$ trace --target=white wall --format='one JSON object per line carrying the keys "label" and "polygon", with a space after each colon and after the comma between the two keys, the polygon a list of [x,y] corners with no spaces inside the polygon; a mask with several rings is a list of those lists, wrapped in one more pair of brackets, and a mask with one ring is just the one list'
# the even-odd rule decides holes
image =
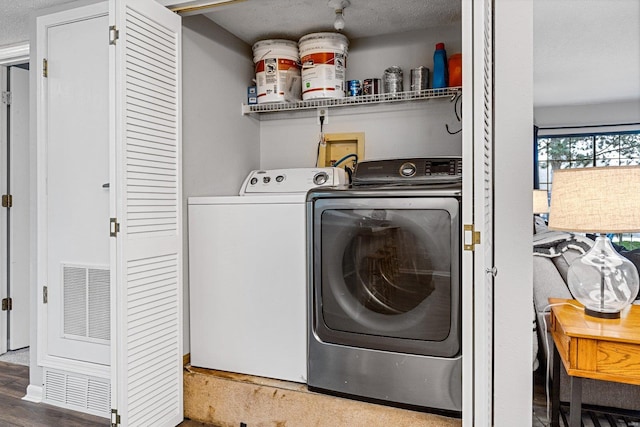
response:
{"label": "white wall", "polygon": [[241,104],[246,102],[246,91],[254,76],[251,47],[203,16],[183,17],[183,154],[184,172],[183,183],[185,196],[237,195],[240,185],[250,170],[259,168],[259,123],[241,115]]}
{"label": "white wall", "polygon": [[[444,126],[448,123],[451,130],[459,130],[461,125],[456,120],[453,110],[454,104],[447,99],[418,102],[414,105],[395,106],[398,110],[392,111],[388,108],[362,107],[355,109],[343,110],[333,109],[329,110],[328,124],[324,126],[324,133],[365,132],[365,159],[373,159],[432,156],[437,155],[461,155],[461,134],[449,135]],[[314,112],[312,117],[262,121],[260,130],[261,140],[261,168],[311,167],[315,166],[319,133],[319,126]]]}
{"label": "white wall", "polygon": [[184,354],[190,351],[188,259],[188,221],[187,198],[192,196],[235,195],[248,172],[259,167],[259,123],[241,115],[241,104],[246,101],[246,89],[251,83],[253,68],[250,47],[203,16],[183,17],[183,168],[184,255]]}
{"label": "white wall", "polygon": [[390,66],[398,66],[403,69],[405,90],[410,89],[410,69],[420,66],[425,66],[433,71],[433,55],[436,43],[443,42],[448,55],[462,52],[461,23],[457,24],[431,28],[427,29],[380,36],[363,38],[351,40],[347,62],[347,80],[354,79],[360,80],[373,77],[381,78],[385,69]]}
{"label": "white wall", "polygon": [[[627,101],[591,104],[568,105],[537,107],[534,109],[535,123],[538,127],[544,128],[573,127],[575,131],[579,126],[592,126],[596,125],[600,126],[609,125],[615,126],[617,130],[635,130],[640,129],[640,100],[634,100],[632,101]],[[596,132],[601,130],[594,129]],[[578,130],[584,132],[585,130]]]}
{"label": "white wall", "polygon": [[532,294],[532,208],[533,168],[532,152],[533,124],[533,0],[495,0],[494,36],[494,261],[498,273],[494,281],[494,427],[531,426],[532,418],[532,321],[533,317]]}
{"label": "white wall", "polygon": [[[457,121],[454,111],[454,102],[446,98],[435,100],[378,106],[344,107],[329,108],[328,122],[324,127],[324,133],[365,132],[365,159],[373,159],[443,155],[461,155],[461,134],[448,135],[445,125],[452,131],[461,129],[461,123]],[[380,78],[387,67],[397,65],[403,68],[405,91],[410,87],[410,69],[422,65],[433,68],[433,53],[436,42],[444,42],[449,54],[461,51],[461,31],[460,24],[428,30],[408,32],[394,35],[351,40],[347,62],[347,79]],[[260,123],[261,168],[311,167],[315,165],[320,130],[315,111],[263,116]],[[458,111],[461,116],[461,109],[459,104]]]}

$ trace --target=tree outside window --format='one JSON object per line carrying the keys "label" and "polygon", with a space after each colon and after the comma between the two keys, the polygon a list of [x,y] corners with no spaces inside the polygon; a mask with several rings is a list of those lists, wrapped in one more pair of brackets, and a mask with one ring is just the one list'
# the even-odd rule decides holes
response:
{"label": "tree outside window", "polygon": [[[537,138],[538,150],[538,169],[540,180],[540,189],[545,189],[550,192],[552,188],[553,172],[559,169],[604,166],[640,165],[640,132],[627,132],[623,133],[614,133],[592,134],[561,136],[546,136]],[[630,245],[640,247],[640,234],[619,236],[619,242],[629,238],[633,243]]]}

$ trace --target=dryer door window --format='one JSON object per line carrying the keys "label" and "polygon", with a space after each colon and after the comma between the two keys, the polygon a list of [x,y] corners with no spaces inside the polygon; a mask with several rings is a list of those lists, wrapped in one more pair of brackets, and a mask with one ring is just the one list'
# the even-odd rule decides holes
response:
{"label": "dryer door window", "polygon": [[457,215],[458,202],[454,199],[442,205],[442,199],[430,200],[429,206],[418,208],[413,204],[399,208],[394,205],[370,208],[326,207],[318,218],[320,227],[320,255],[316,260],[320,270],[316,272],[317,332],[324,341],[392,350],[409,345],[415,348],[415,352],[424,354],[454,356],[459,349],[458,337],[459,293],[459,253]]}

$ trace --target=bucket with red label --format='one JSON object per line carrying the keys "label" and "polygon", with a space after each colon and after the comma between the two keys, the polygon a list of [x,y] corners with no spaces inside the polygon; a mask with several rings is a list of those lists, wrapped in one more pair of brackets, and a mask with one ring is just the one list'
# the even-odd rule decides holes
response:
{"label": "bucket with red label", "polygon": [[324,98],[343,98],[345,94],[346,61],[348,50],[348,40],[343,34],[327,32],[323,33],[314,33],[303,36],[298,44],[302,66],[301,74],[302,82],[302,100]]}
{"label": "bucket with red label", "polygon": [[257,98],[258,103],[279,102],[285,102],[285,91],[287,78],[300,77],[298,46],[296,42],[282,39],[270,39],[256,42],[253,46],[254,63],[256,74]]}

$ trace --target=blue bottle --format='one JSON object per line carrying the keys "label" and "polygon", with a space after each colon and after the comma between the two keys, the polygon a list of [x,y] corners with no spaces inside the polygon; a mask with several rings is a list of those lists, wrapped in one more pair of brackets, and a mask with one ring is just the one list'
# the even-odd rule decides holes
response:
{"label": "blue bottle", "polygon": [[434,63],[433,68],[433,83],[432,88],[444,88],[448,86],[448,77],[447,58],[444,43],[437,43],[436,48],[433,59]]}

